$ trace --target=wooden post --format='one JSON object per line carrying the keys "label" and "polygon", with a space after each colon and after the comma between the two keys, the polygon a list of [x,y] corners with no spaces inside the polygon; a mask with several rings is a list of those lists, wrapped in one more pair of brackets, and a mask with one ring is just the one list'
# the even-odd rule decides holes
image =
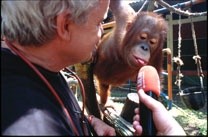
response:
{"label": "wooden post", "polygon": [[167,55],[167,65],[168,79],[168,91],[169,105],[169,109],[173,108],[172,107],[172,97],[173,99],[172,95],[173,97],[172,92],[172,58],[171,49],[169,48],[165,48],[167,49],[163,49],[163,53],[166,53]]}
{"label": "wooden post", "polygon": [[137,93],[129,93],[127,96],[125,103],[120,114],[120,116],[126,120],[127,121],[131,123],[133,122],[133,116],[135,115],[134,110],[136,107],[139,107],[139,98]]}

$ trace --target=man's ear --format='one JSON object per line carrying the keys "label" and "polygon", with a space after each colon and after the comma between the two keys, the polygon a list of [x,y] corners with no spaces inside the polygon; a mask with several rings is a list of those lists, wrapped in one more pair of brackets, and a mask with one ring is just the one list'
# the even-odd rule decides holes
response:
{"label": "man's ear", "polygon": [[59,14],[56,19],[57,25],[57,32],[59,36],[63,39],[64,39],[68,40],[70,37],[70,32],[69,28],[70,22],[71,22],[69,16],[71,15],[67,12],[63,12]]}

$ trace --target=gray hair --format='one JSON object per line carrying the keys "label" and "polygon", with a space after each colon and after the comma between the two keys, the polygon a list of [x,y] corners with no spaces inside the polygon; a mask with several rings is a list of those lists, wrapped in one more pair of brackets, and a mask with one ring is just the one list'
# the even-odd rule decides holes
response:
{"label": "gray hair", "polygon": [[9,0],[7,1],[2,1],[1,4],[1,38],[5,37],[10,41],[15,41],[24,46],[29,45],[34,45],[38,46],[47,42],[53,39],[57,33],[56,30],[56,19],[57,15],[64,11],[69,10],[70,14],[70,18],[76,23],[83,23],[85,22],[89,12],[94,6],[95,8],[99,0],[18,0],[20,1],[14,0]]}

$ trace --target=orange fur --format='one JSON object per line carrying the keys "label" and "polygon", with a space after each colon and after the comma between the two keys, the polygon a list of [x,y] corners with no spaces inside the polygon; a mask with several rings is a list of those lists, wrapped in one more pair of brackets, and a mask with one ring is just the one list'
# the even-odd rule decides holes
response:
{"label": "orange fur", "polygon": [[[136,14],[132,14],[131,18],[124,17],[130,13],[126,14],[120,13],[122,11],[126,13],[124,9],[112,9],[111,4],[110,7],[115,17],[116,24],[114,29],[112,33],[104,38],[99,45],[97,51],[98,56],[97,61],[94,66],[94,73],[98,81],[99,86],[98,90],[101,98],[101,104],[105,104],[109,95],[110,90],[110,86],[117,86],[125,83],[128,79],[136,80],[136,77],[139,70],[143,65],[151,65],[155,67],[160,75],[162,67],[162,50],[166,35],[167,30],[167,26],[166,22],[162,17],[155,13],[151,12],[143,12]],[[146,64],[139,62],[139,59],[143,60]]]}

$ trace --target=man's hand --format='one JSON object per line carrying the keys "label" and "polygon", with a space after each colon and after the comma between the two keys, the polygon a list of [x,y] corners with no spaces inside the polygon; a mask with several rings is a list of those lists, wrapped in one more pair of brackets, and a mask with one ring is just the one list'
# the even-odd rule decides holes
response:
{"label": "man's hand", "polygon": [[94,129],[97,135],[100,136],[115,136],[116,134],[115,129],[112,127],[108,125],[101,120],[91,115],[92,116],[88,117],[88,119],[91,125]]}

